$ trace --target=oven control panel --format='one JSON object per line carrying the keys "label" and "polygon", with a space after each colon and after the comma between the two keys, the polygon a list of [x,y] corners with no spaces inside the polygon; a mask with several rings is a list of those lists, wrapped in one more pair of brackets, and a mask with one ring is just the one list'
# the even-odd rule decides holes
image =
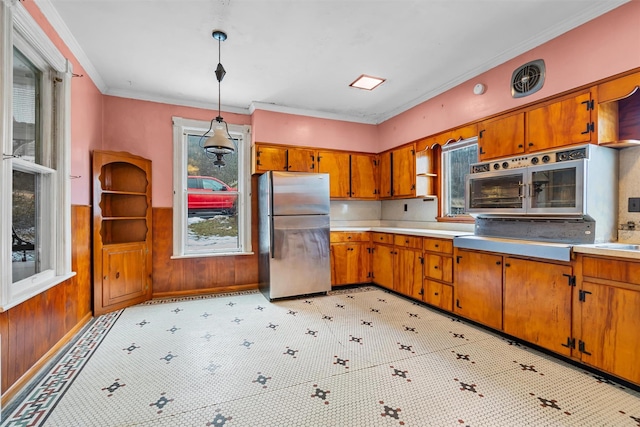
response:
{"label": "oven control panel", "polygon": [[534,153],[527,155],[485,162],[471,165],[471,173],[475,173],[522,168],[532,166],[548,164],[572,160],[583,159],[588,157],[588,147],[585,146],[577,148],[560,150],[540,153]]}

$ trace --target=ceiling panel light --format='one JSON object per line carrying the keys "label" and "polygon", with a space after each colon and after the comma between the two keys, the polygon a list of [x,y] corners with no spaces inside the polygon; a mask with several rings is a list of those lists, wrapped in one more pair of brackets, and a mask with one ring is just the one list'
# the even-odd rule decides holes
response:
{"label": "ceiling panel light", "polygon": [[359,76],[355,81],[350,84],[351,87],[368,90],[372,90],[382,84],[386,79],[366,75],[362,74],[364,75]]}

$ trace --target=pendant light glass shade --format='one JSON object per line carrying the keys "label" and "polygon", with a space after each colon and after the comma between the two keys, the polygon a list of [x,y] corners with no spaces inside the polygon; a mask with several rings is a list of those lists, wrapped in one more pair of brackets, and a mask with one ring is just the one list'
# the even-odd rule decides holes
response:
{"label": "pendant light glass shade", "polygon": [[233,142],[229,137],[224,127],[220,124],[214,128],[214,134],[206,139],[204,143],[204,150],[210,153],[215,154],[226,154],[231,153],[235,151],[235,146]]}

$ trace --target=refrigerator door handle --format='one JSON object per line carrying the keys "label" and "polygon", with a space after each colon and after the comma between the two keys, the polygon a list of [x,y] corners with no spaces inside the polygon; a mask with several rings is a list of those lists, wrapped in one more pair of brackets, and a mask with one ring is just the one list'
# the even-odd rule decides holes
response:
{"label": "refrigerator door handle", "polygon": [[275,257],[275,236],[274,219],[272,215],[269,222],[270,224],[270,246],[271,258],[274,259]]}

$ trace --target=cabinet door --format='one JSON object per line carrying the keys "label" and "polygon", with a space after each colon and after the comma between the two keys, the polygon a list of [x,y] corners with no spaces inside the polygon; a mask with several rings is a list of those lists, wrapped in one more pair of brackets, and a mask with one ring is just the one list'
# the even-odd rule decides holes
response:
{"label": "cabinet door", "polygon": [[377,156],[360,154],[351,154],[351,197],[359,199],[376,199],[378,195],[377,174]]}
{"label": "cabinet door", "polygon": [[502,256],[463,250],[458,250],[456,254],[455,275],[455,301],[454,312],[463,316],[499,330],[502,330]]}
{"label": "cabinet door", "polygon": [[256,145],[255,158],[255,168],[256,172],[264,172],[272,170],[279,171],[287,170],[287,149],[283,147],[278,147],[263,145]]}
{"label": "cabinet door", "polygon": [[573,272],[571,266],[566,266],[512,258],[505,258],[504,265],[505,276],[504,291],[504,332],[566,356],[570,356],[571,352],[566,342],[571,336],[571,308],[572,288],[569,284],[569,278]]}
{"label": "cabinet door", "polygon": [[297,148],[289,148],[287,151],[288,166],[286,170],[294,172],[315,172],[315,163],[316,155],[314,150]]}
{"label": "cabinet door", "polygon": [[102,250],[102,308],[107,308],[112,305],[126,302],[133,304],[145,300],[149,289],[147,281],[146,256],[146,243],[130,243],[104,246]]}
{"label": "cabinet door", "polygon": [[591,97],[589,92],[576,97],[538,108],[527,113],[527,147],[529,152],[578,143],[590,143],[594,131],[591,116]]}
{"label": "cabinet door", "polygon": [[424,282],[424,291],[423,300],[430,304],[451,312],[453,311],[453,286],[426,279]]}
{"label": "cabinet door", "polygon": [[404,295],[419,299],[422,299],[423,274],[422,255],[421,250],[407,249],[395,247],[394,269],[394,278],[393,280],[394,290]]}
{"label": "cabinet door", "polygon": [[637,328],[640,323],[640,291],[607,285],[602,285],[584,281],[581,288],[584,293],[584,302],[579,302],[577,307],[581,312],[582,335],[576,345],[580,353],[583,362],[640,385],[640,363],[638,363],[638,354],[640,354],[640,335]]}
{"label": "cabinet door", "polygon": [[379,178],[380,198],[388,198],[392,196],[391,189],[391,152],[380,154],[379,159]]}
{"label": "cabinet door", "polygon": [[332,272],[331,277],[332,281],[332,285],[343,285],[361,283],[367,282],[369,273],[369,259],[366,245],[357,243],[341,243],[331,245],[331,264]]}
{"label": "cabinet door", "polygon": [[525,138],[524,113],[520,113],[501,118],[486,121],[479,124],[479,128],[478,148],[480,161],[523,153],[526,151],[524,146]]}
{"label": "cabinet door", "polygon": [[392,195],[394,197],[408,197],[415,196],[415,181],[416,177],[415,172],[415,150],[413,145],[410,145],[393,151],[392,167],[393,171],[392,176],[392,184],[393,188]]}
{"label": "cabinet door", "polygon": [[394,277],[393,273],[394,261],[394,250],[393,246],[379,245],[373,245],[373,254],[371,260],[372,264],[371,267],[373,274],[373,282],[389,289],[393,289],[393,283]]}
{"label": "cabinet door", "polygon": [[323,173],[328,173],[330,177],[330,198],[348,198],[350,195],[350,189],[349,166],[350,157],[348,153],[323,151],[319,151],[318,154],[318,172]]}

